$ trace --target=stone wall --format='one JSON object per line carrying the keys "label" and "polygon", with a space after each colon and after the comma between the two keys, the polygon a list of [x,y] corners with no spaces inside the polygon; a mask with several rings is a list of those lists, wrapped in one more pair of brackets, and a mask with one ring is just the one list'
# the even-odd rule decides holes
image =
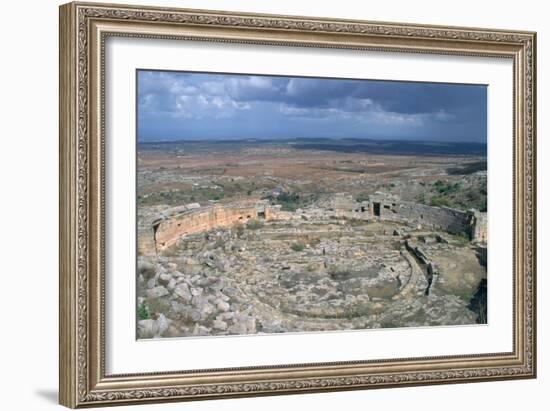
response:
{"label": "stone wall", "polygon": [[229,227],[237,223],[245,224],[252,219],[261,220],[289,219],[289,213],[281,211],[280,207],[263,204],[251,204],[247,205],[237,205],[223,206],[219,205],[209,206],[203,208],[184,206],[168,210],[148,223],[141,226],[138,230],[138,254],[143,255],[152,255],[173,245],[184,236],[203,232],[218,228]]}
{"label": "stone wall", "polygon": [[158,251],[162,250],[174,244],[183,236],[207,231],[217,227],[227,227],[239,222],[245,223],[251,219],[258,219],[258,210],[254,207],[233,207],[227,208],[218,206],[208,207],[208,208],[178,215],[161,221],[157,228],[154,236]]}
{"label": "stone wall", "polygon": [[470,222],[470,230],[471,240],[476,242],[485,243],[487,242],[487,214],[480,212],[476,210],[472,210],[469,212]]}
{"label": "stone wall", "polygon": [[464,233],[470,236],[471,241],[484,243],[487,242],[487,217],[485,213],[473,209],[466,212],[446,207],[437,207],[411,202],[401,201],[394,196],[386,195],[383,193],[377,193],[374,195],[370,196],[367,206],[362,205],[360,210],[368,209],[368,214],[376,218],[398,221],[410,224],[430,227],[445,231],[454,234]]}
{"label": "stone wall", "polygon": [[191,204],[177,207],[167,210],[149,222],[139,221],[138,232],[138,254],[143,255],[152,255],[171,246],[184,236],[203,232],[218,228],[229,227],[236,223],[246,223],[252,219],[262,220],[319,219],[327,219],[332,217],[369,220],[373,219],[392,220],[415,226],[423,226],[456,234],[463,233],[469,235],[472,242],[487,243],[487,215],[476,210],[465,212],[445,207],[436,207],[410,202],[404,202],[393,196],[387,196],[382,193],[376,193],[366,201],[358,203],[349,196],[337,195],[329,202],[322,205],[329,208],[309,208],[292,213],[281,211],[281,206],[273,206],[265,202],[227,205],[214,205],[201,208],[199,204]]}
{"label": "stone wall", "polygon": [[420,204],[408,202],[399,203],[388,212],[385,212],[386,216],[391,213],[396,214],[397,218],[402,218],[413,224],[426,225],[432,227],[454,234],[469,232],[470,225],[468,213],[445,207],[436,207]]}
{"label": "stone wall", "polygon": [[137,239],[137,249],[138,255],[147,256],[152,256],[156,254],[156,247],[154,237],[154,230],[152,224],[138,224]]}

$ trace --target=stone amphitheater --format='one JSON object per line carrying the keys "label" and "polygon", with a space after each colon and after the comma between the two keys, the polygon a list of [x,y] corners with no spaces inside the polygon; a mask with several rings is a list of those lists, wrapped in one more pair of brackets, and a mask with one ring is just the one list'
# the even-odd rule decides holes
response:
{"label": "stone amphitheater", "polygon": [[190,204],[140,216],[138,231],[138,311],[142,317],[138,322],[138,337],[143,338],[344,330],[398,327],[477,324],[486,322],[486,259],[487,225],[486,214],[473,210],[465,212],[443,207],[433,207],[404,201],[384,193],[376,193],[361,203],[346,194],[331,195],[306,208],[288,212],[266,201],[204,206]]}

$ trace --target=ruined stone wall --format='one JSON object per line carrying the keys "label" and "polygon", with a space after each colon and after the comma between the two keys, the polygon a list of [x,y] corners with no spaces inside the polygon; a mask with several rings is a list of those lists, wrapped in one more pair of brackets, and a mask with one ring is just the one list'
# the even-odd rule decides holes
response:
{"label": "ruined stone wall", "polygon": [[184,206],[170,209],[151,221],[141,223],[138,228],[138,255],[153,255],[157,252],[165,249],[176,243],[182,236],[205,232],[216,228],[229,227],[237,223],[246,224],[250,219],[265,220],[290,220],[293,214],[280,210],[280,206],[272,206],[261,204],[238,206],[237,205],[227,206],[217,205],[203,208]]}
{"label": "ruined stone wall", "polygon": [[404,219],[414,224],[425,225],[446,231],[453,234],[470,232],[470,221],[468,213],[445,207],[435,207],[409,202],[400,202],[390,210],[384,210],[383,216],[386,218]]}
{"label": "ruined stone wall", "polygon": [[444,207],[436,207],[410,202],[402,202],[396,199],[377,198],[361,203],[350,203],[347,198],[341,196],[337,198],[342,204],[331,204],[334,208],[305,209],[298,213],[283,212],[280,206],[274,206],[264,203],[225,206],[218,205],[202,208],[197,204],[186,205],[168,210],[156,219],[147,223],[141,222],[138,228],[138,254],[143,255],[152,255],[174,244],[183,236],[207,231],[217,228],[228,227],[239,222],[244,224],[253,219],[263,220],[324,219],[333,217],[355,219],[377,219],[398,221],[408,224],[430,227],[454,234],[467,233],[472,241],[483,243],[487,241],[487,215],[476,210],[466,212]]}
{"label": "ruined stone wall", "polygon": [[469,211],[470,223],[470,230],[471,240],[476,242],[487,243],[487,214],[476,210]]}
{"label": "ruined stone wall", "polygon": [[318,218],[334,216],[344,218],[362,219],[366,220],[377,219],[396,221],[408,224],[430,227],[454,234],[462,233],[469,234],[478,241],[482,238],[486,238],[486,219],[483,214],[476,211],[474,219],[472,212],[467,212],[445,207],[436,207],[412,202],[402,201],[396,196],[380,192],[369,196],[369,201],[356,202],[350,195],[337,194],[322,204],[325,208],[317,210],[308,210],[306,217]]}
{"label": "ruined stone wall", "polygon": [[161,221],[154,236],[158,251],[166,248],[174,244],[183,236],[207,231],[217,227],[227,227],[239,222],[245,223],[251,219],[258,219],[258,211],[256,207],[228,207],[214,206],[208,208],[181,214]]}
{"label": "ruined stone wall", "polygon": [[[448,232],[452,234],[464,233],[470,236],[471,241],[483,243],[487,242],[487,214],[473,209],[466,212],[446,207],[436,207],[412,202],[400,201],[396,196],[392,196],[384,193],[379,192],[369,196],[368,207],[368,214],[375,218],[379,218],[383,220],[392,220],[414,225],[423,225]],[[365,208],[365,206],[362,202],[360,208],[362,212]]]}
{"label": "ruined stone wall", "polygon": [[154,230],[151,224],[146,225],[142,224],[138,225],[137,238],[137,251],[138,255],[149,256],[155,255],[155,251]]}

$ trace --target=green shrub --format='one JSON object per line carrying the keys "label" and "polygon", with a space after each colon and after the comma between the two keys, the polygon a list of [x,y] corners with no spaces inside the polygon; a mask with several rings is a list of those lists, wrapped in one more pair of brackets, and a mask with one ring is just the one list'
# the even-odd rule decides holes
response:
{"label": "green shrub", "polygon": [[449,193],[458,191],[460,188],[460,184],[458,183],[446,182],[439,180],[437,180],[434,184],[435,187],[437,191],[441,194]]}
{"label": "green shrub", "polygon": [[148,309],[145,303],[141,303],[138,307],[137,311],[137,315],[139,320],[145,320],[150,318]]}
{"label": "green shrub", "polygon": [[487,199],[486,197],[481,200],[480,199],[479,207],[479,211],[483,212],[487,212]]}
{"label": "green shrub", "polygon": [[292,250],[296,252],[300,252],[304,250],[305,248],[305,244],[302,242],[298,242],[294,243],[290,246]]}
{"label": "green shrub", "polygon": [[281,192],[274,202],[281,205],[281,209],[284,211],[295,211],[299,207],[301,203],[301,197],[296,193]]}
{"label": "green shrub", "polygon": [[439,196],[435,196],[431,198],[430,203],[431,206],[440,207],[451,207],[451,204],[447,198]]}

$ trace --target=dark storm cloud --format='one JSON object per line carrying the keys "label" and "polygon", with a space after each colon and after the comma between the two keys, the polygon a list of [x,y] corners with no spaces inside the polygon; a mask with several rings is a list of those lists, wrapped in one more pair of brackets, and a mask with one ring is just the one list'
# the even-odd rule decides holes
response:
{"label": "dark storm cloud", "polygon": [[227,136],[279,137],[314,136],[418,138],[467,141],[486,141],[486,86],[426,83],[286,77],[139,71],[138,75],[139,89],[138,110],[140,138],[193,137]]}

